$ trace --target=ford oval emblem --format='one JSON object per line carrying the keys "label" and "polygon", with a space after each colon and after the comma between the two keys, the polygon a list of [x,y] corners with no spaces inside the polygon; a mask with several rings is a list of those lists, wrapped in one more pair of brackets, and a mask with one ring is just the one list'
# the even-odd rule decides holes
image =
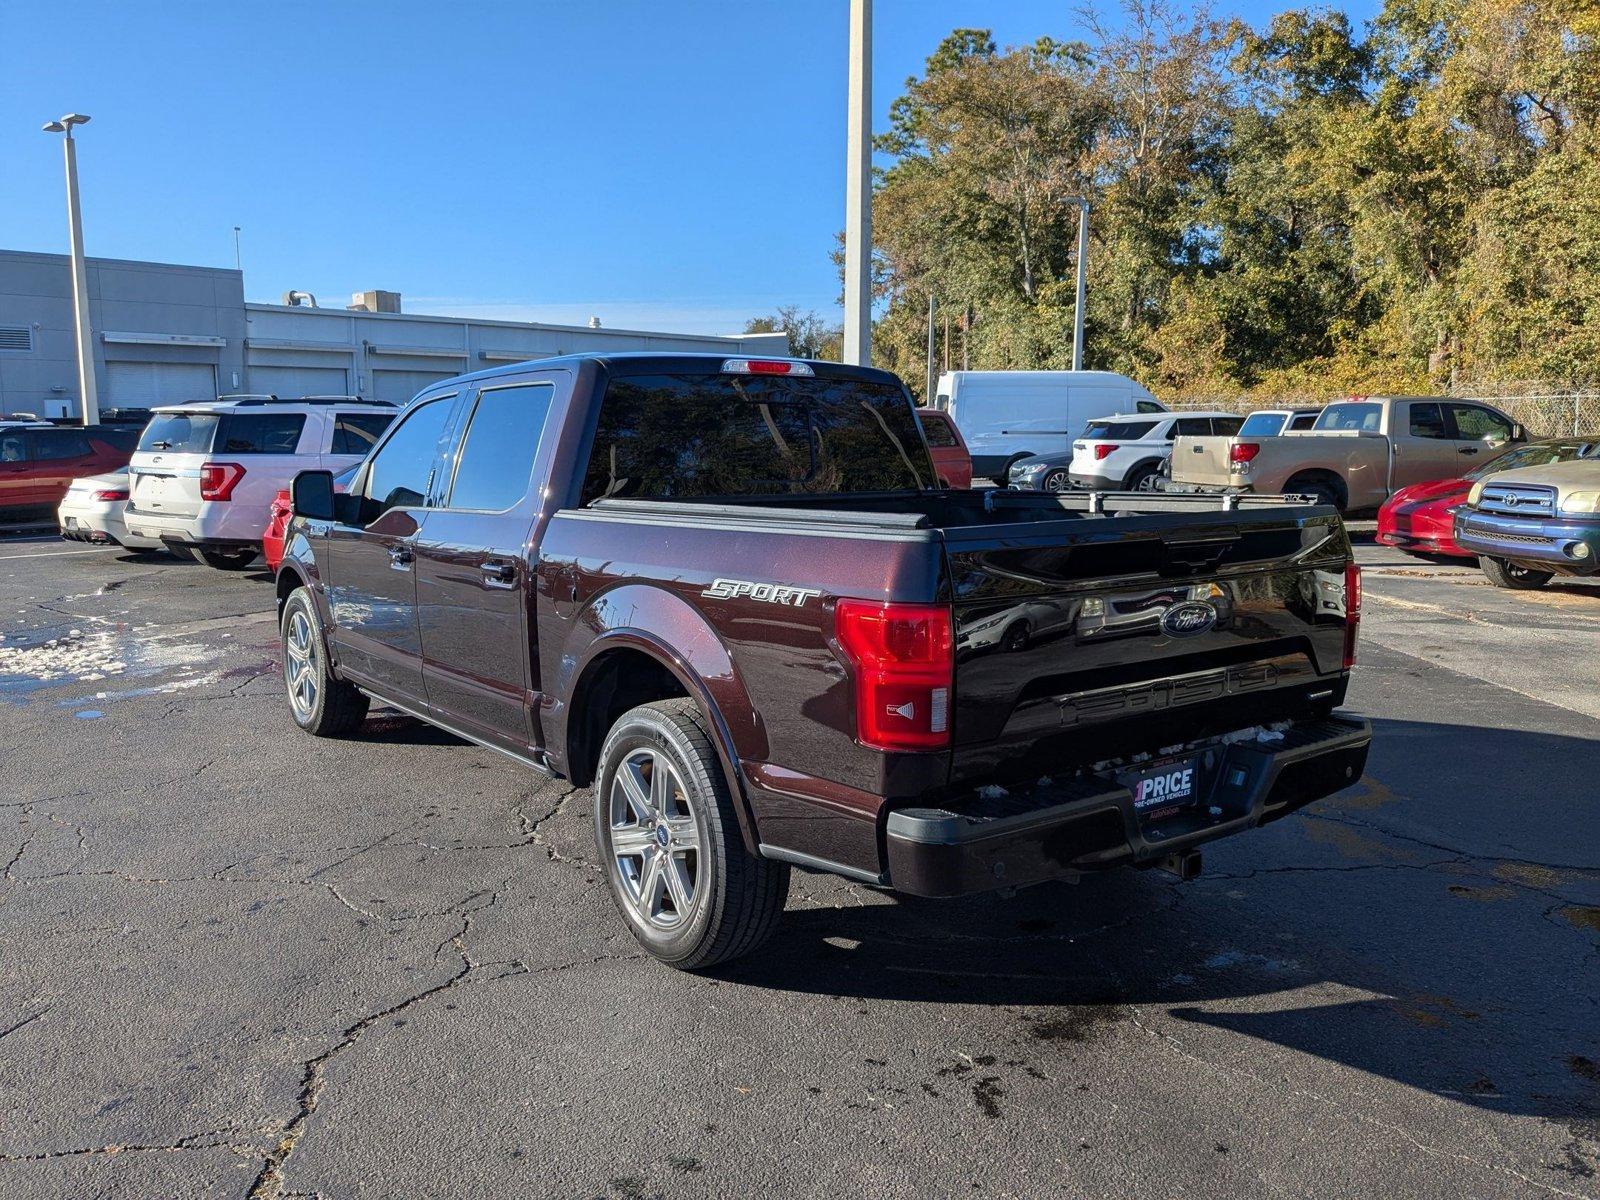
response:
{"label": "ford oval emblem", "polygon": [[1218,612],[1209,604],[1196,601],[1188,601],[1171,606],[1162,617],[1161,624],[1164,631],[1174,637],[1194,636],[1211,630],[1215,625]]}

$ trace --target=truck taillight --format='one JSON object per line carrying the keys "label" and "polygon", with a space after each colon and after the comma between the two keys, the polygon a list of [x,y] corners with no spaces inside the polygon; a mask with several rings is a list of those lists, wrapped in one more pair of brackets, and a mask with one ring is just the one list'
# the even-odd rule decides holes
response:
{"label": "truck taillight", "polygon": [[1355,664],[1357,635],[1359,626],[1362,600],[1362,585],[1360,567],[1352,560],[1345,568],[1345,612],[1346,620],[1343,657],[1343,669],[1349,671]]}
{"label": "truck taillight", "polygon": [[858,740],[864,745],[883,750],[930,750],[950,745],[950,698],[954,660],[951,610],[944,606],[845,599],[837,603],[835,613],[837,642],[854,668]]}
{"label": "truck taillight", "polygon": [[204,463],[200,470],[200,492],[202,501],[229,501],[236,486],[246,473],[245,468],[238,463]]}
{"label": "truck taillight", "polygon": [[1103,460],[1108,457],[1111,453],[1120,448],[1118,444],[1099,444],[1094,447],[1094,456],[1097,461]]}
{"label": "truck taillight", "polygon": [[807,363],[787,360],[767,360],[740,358],[731,358],[723,362],[722,371],[726,373],[801,376],[814,376],[813,370]]}
{"label": "truck taillight", "polygon": [[1260,451],[1260,443],[1231,443],[1229,450],[1229,463],[1239,464],[1251,462]]}

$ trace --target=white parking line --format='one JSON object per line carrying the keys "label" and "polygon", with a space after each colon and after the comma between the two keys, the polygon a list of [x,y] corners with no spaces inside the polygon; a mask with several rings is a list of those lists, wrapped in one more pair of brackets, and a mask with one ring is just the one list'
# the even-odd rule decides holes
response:
{"label": "white parking line", "polygon": [[78,550],[48,551],[28,554],[0,555],[0,561],[7,561],[19,559],[97,554],[102,554],[121,547],[103,547],[105,548]]}

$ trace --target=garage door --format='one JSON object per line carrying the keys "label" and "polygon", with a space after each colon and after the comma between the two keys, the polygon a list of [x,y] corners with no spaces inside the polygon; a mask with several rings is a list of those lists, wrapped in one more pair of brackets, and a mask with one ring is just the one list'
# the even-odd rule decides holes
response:
{"label": "garage door", "polygon": [[404,405],[421,391],[439,380],[450,378],[460,372],[451,370],[428,371],[373,370],[374,397]]}
{"label": "garage door", "polygon": [[319,395],[350,395],[347,368],[251,366],[249,374],[250,392],[275,395],[284,398]]}
{"label": "garage door", "polygon": [[102,407],[149,407],[153,405],[215,399],[217,395],[215,369],[211,364],[147,363],[116,362],[107,362],[108,397],[101,401]]}

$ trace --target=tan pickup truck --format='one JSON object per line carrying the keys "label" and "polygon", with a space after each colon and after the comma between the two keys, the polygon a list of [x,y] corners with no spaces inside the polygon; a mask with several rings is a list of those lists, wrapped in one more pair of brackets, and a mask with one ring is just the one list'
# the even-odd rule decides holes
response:
{"label": "tan pickup truck", "polygon": [[1522,428],[1501,412],[1485,404],[1446,397],[1371,397],[1328,404],[1309,431],[1288,430],[1276,437],[1178,437],[1175,442],[1166,490],[1304,494],[1345,511],[1376,509],[1393,491],[1415,483],[1460,475],[1501,445],[1526,440]]}

